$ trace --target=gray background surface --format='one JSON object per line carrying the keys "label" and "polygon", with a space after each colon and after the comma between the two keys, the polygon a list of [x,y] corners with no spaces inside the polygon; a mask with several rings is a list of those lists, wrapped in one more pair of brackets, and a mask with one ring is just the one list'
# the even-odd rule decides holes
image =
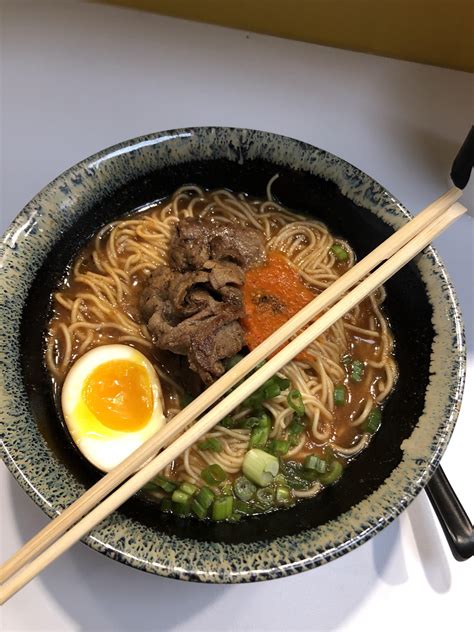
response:
{"label": "gray background surface", "polygon": [[[33,195],[63,170],[96,151],[127,138],[162,129],[196,125],[227,125],[263,129],[296,137],[340,155],[377,179],[415,213],[446,189],[450,163],[472,122],[474,79],[467,74],[177,20],[144,13],[71,1],[41,2],[0,2],[1,33],[0,100],[1,114],[0,227],[2,231]],[[371,542],[326,567],[291,578],[256,585],[234,586],[208,586],[180,583],[140,573],[105,558],[79,543],[6,605],[0,614],[3,630],[366,630],[414,628],[448,629],[471,614],[473,565],[454,563],[424,493],[404,515]],[[443,461],[444,468],[472,516],[474,509],[472,489],[474,308],[472,297],[473,275],[473,220],[465,217],[436,243],[455,282],[465,319],[470,356],[466,394],[457,428]],[[19,488],[2,465],[1,469],[1,556],[3,560],[47,522],[42,513]]]}

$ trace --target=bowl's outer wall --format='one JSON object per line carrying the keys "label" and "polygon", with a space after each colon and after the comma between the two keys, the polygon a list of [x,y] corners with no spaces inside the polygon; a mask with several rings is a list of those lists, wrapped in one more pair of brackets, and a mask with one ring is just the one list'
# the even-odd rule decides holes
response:
{"label": "bowl's outer wall", "polygon": [[[333,233],[349,240],[360,258],[406,220],[409,214],[388,192],[360,171],[336,157],[298,141],[266,133],[247,130],[204,128],[167,132],[126,142],[80,163],[51,183],[25,208],[4,237],[1,253],[3,263],[2,300],[0,310],[3,381],[0,402],[3,425],[3,456],[19,482],[50,516],[77,497],[96,475],[83,461],[59,425],[42,359],[43,334],[49,311],[50,295],[74,254],[100,226],[153,200],[162,198],[184,183],[194,182],[210,188],[223,187],[262,197],[269,178],[277,172],[281,175],[272,188],[281,203],[324,220]],[[236,525],[206,525],[162,515],[152,505],[133,500],[97,528],[86,542],[101,552],[142,569],[173,577],[206,581],[248,581],[282,576],[321,564],[350,550],[384,527],[413,499],[435,469],[452,431],[460,403],[464,371],[464,339],[459,311],[450,281],[435,252],[431,248],[386,284],[388,294],[385,306],[395,334],[400,380],[386,407],[382,429],[340,482],[313,500],[281,513],[276,521],[272,516],[254,518]],[[24,372],[26,391],[20,386]]]}
{"label": "bowl's outer wall", "polygon": [[[313,500],[302,502],[290,510],[281,512],[277,521],[270,516],[255,517],[237,524],[223,523],[204,523],[195,519],[187,520],[162,514],[154,503],[132,501],[123,509],[138,520],[166,532],[199,539],[229,542],[256,541],[264,534],[270,538],[297,533],[332,519],[372,493],[401,460],[401,442],[409,436],[423,410],[425,390],[428,382],[430,351],[434,332],[431,322],[432,311],[416,266],[412,264],[403,269],[388,285],[386,311],[396,335],[396,350],[400,373],[399,382],[384,411],[384,423],[367,450],[352,465],[339,484],[328,489]],[[65,464],[84,486],[89,486],[97,480],[96,473],[79,454],[60,421],[52,396],[51,382],[44,366],[44,334],[50,314],[50,298],[73,257],[91,235],[108,222],[167,195],[184,183],[193,183],[211,189],[225,187],[263,197],[268,180],[275,174],[275,165],[261,161],[250,161],[240,165],[227,160],[194,162],[157,171],[126,186],[94,207],[63,235],[49,254],[34,280],[23,311],[21,335],[22,360],[28,392],[36,422],[46,440],[60,461]],[[390,234],[391,230],[383,221],[360,208],[340,193],[335,184],[312,175],[279,168],[279,178],[272,187],[274,195],[289,208],[307,213],[325,222],[334,234],[343,238],[353,245],[358,256],[363,256]],[[31,321],[44,324],[32,331]],[[396,309],[404,303],[409,309]]]}

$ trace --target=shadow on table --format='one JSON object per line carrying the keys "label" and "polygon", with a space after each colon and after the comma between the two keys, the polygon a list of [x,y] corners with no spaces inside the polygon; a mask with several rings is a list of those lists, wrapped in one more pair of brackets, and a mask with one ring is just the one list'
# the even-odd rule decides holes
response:
{"label": "shadow on table", "polygon": [[449,565],[436,523],[436,519],[426,494],[422,492],[409,507],[407,513],[412,529],[420,560],[426,579],[433,590],[438,593],[445,593],[449,591],[451,586],[451,574]]}
{"label": "shadow on table", "polygon": [[[220,585],[204,585],[175,581],[147,574],[117,563],[91,550],[82,544],[77,544],[42,574],[39,579],[67,616],[85,630],[141,631],[154,629],[171,630],[187,624],[198,630],[255,629],[255,613],[266,604],[273,604],[265,617],[261,617],[259,629],[265,630],[286,629],[306,629],[311,617],[317,615],[319,629],[336,630],[370,597],[374,585],[380,580],[394,586],[404,583],[408,578],[400,540],[400,523],[398,519],[369,543],[333,562],[310,573],[257,585],[224,586]],[[45,523],[44,517],[12,479],[10,492],[18,529],[24,542],[33,536]],[[443,579],[435,579],[431,567],[425,571],[430,584],[438,593],[450,588],[443,564]],[[426,520],[432,520],[415,508],[410,520],[424,522],[415,526],[426,532]],[[440,545],[429,536],[428,540],[435,548],[432,556],[439,558]],[[291,607],[277,607],[277,603],[284,604],[287,594],[291,594]],[[420,549],[420,556],[424,557],[427,552]],[[205,612],[212,608],[212,616]]]}

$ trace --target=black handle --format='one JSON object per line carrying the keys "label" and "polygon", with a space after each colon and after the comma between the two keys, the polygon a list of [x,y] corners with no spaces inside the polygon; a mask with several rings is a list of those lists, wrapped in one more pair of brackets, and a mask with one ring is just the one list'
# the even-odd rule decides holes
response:
{"label": "black handle", "polygon": [[451,178],[454,184],[459,188],[463,189],[467,186],[474,164],[474,126],[472,126],[466,138],[453,163],[451,173]]}
{"label": "black handle", "polygon": [[461,504],[440,465],[433,475],[426,487],[427,494],[443,529],[445,535],[454,557],[458,561],[465,561],[474,555],[474,531],[473,526],[467,514]]}

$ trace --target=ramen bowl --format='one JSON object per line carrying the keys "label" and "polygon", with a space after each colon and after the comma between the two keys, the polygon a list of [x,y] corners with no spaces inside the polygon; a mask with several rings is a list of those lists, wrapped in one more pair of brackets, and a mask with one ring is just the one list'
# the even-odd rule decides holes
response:
{"label": "ramen bowl", "polygon": [[[196,128],[162,132],[127,141],[97,154],[72,167],[44,188],[19,214],[3,237],[1,252],[0,352],[1,356],[0,414],[2,425],[2,456],[15,479],[50,518],[79,497],[98,477],[75,450],[58,417],[44,360],[44,335],[50,312],[51,295],[75,254],[100,227],[117,218],[163,198],[187,182],[211,189],[223,187],[263,198],[269,178],[279,173],[272,192],[285,207],[322,220],[332,233],[348,241],[360,259],[411,218],[410,214],[389,192],[363,172],[334,155],[300,141],[261,131],[225,128]],[[436,251],[430,247],[386,283],[385,309],[395,337],[395,355],[400,377],[384,409],[384,422],[366,450],[352,463],[338,484],[323,490],[318,496],[276,513],[249,517],[237,523],[213,523],[161,513],[156,504],[134,497],[99,525],[83,540],[88,546],[116,560],[148,572],[179,579],[221,583],[249,582],[286,576],[321,565],[348,552],[370,539],[399,515],[421,491],[436,468],[453,431],[461,400],[465,366],[463,326],[452,283]]]}

